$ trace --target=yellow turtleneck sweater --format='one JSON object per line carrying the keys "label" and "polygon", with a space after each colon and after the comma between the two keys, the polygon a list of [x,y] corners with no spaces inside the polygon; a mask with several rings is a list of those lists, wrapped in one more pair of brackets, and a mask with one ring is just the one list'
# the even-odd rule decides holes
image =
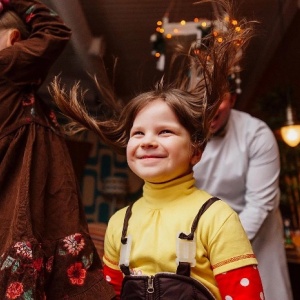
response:
{"label": "yellow turtleneck sweater", "polygon": [[[134,203],[127,233],[132,236],[132,244],[130,258],[130,267],[137,275],[152,275],[159,272],[176,272],[176,240],[179,232],[190,233],[192,223],[203,203],[211,197],[208,193],[195,187],[193,173],[166,183],[156,184],[145,182],[143,189],[143,196]],[[196,261],[196,266],[191,269],[191,276],[206,285],[219,300],[220,296],[214,276],[218,274],[245,266],[257,264],[249,241],[242,227],[237,214],[223,201],[217,201],[202,215],[195,233],[195,239],[197,244]],[[103,259],[105,264],[112,269],[118,269],[121,240],[121,236],[126,207],[113,214],[109,222],[105,239],[105,253]]]}

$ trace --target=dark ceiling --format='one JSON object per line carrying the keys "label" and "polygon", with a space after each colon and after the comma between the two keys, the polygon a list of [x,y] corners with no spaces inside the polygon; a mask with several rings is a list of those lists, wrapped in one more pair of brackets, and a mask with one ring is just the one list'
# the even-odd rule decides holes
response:
{"label": "dark ceiling", "polygon": [[[156,59],[151,55],[152,45],[149,38],[155,31],[157,21],[161,19],[169,11],[169,22],[178,22],[183,19],[190,22],[196,17],[209,18],[213,9],[209,6],[192,5],[194,1],[190,0],[165,1],[159,0],[76,0],[44,0],[58,12],[73,31],[73,36],[71,42],[57,62],[49,75],[49,79],[60,72],[64,82],[72,84],[75,80],[81,80],[83,88],[87,88],[91,91],[86,96],[92,98],[98,98],[87,72],[96,75],[99,71],[100,61],[99,57],[103,56],[109,76],[114,68],[113,62],[117,58],[117,64],[113,81],[117,95],[127,100],[137,92],[150,88],[162,73],[156,69]],[[242,85],[242,92],[239,102],[242,109],[251,99],[252,94],[284,35],[287,29],[295,17],[299,18],[299,10],[300,4],[299,0],[236,0],[238,4],[238,18],[245,18],[259,21],[256,34],[250,43],[248,47],[241,65],[243,69],[241,73]]]}

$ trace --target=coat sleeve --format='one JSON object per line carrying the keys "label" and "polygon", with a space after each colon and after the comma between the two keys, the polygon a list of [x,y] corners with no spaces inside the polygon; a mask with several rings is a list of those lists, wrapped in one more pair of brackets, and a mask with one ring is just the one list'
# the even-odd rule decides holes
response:
{"label": "coat sleeve", "polygon": [[9,80],[13,85],[22,87],[29,84],[38,86],[42,84],[48,73],[51,66],[61,53],[69,40],[71,36],[71,31],[57,14],[39,1],[35,0],[28,1],[24,0],[10,0],[8,9],[15,11],[20,17],[29,29],[30,34],[29,38],[16,43],[12,46],[5,49],[0,52],[0,57],[1,75]]}
{"label": "coat sleeve", "polygon": [[244,209],[240,212],[239,216],[243,226],[250,240],[254,238],[270,212],[278,207],[280,198],[279,183],[280,163],[278,146],[275,138],[272,132],[262,121],[255,134],[248,144],[249,152],[249,157],[248,168],[246,176],[246,181],[245,204]]}

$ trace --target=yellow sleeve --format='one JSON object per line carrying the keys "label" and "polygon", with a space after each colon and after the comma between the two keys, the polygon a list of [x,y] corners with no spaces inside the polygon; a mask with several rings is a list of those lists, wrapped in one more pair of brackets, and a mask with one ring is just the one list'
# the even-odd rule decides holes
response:
{"label": "yellow sleeve", "polygon": [[111,268],[112,269],[116,270],[120,270],[119,265],[119,261],[121,242],[121,236],[126,208],[124,208],[114,214],[109,221],[105,235],[104,246],[104,253],[103,260],[104,264]]}
{"label": "yellow sleeve", "polygon": [[[207,252],[215,275],[242,267],[249,265],[257,265],[257,261],[254,254],[249,240],[242,226],[238,216],[226,203],[220,201],[220,203],[214,207],[216,213],[212,213],[212,215],[209,226],[210,238],[207,239]],[[220,214],[220,208],[222,212]]]}

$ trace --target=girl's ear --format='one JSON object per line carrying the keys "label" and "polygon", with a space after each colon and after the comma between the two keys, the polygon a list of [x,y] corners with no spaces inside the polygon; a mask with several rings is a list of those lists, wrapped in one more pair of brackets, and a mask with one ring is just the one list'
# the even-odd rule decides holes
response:
{"label": "girl's ear", "polygon": [[202,156],[202,152],[203,153],[199,148],[194,148],[194,152],[192,156],[190,161],[192,166],[193,166],[199,162]]}
{"label": "girl's ear", "polygon": [[10,29],[8,34],[7,47],[14,45],[14,43],[21,40],[21,35],[19,30],[17,29]]}

